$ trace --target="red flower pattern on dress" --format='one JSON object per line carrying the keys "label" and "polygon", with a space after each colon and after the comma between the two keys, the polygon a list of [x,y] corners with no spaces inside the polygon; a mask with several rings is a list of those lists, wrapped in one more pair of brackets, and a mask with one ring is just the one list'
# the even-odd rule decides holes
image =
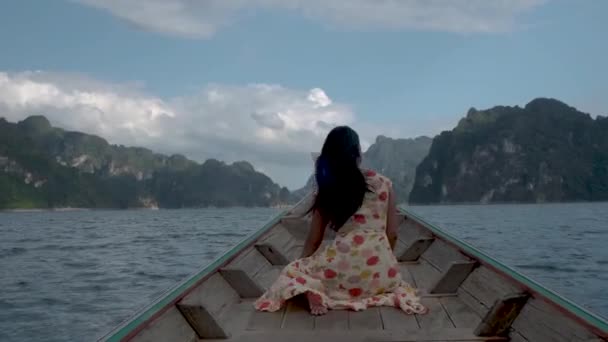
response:
{"label": "red flower pattern on dress", "polygon": [[380,216],[377,212],[373,214],[373,218],[376,219],[380,219]]}
{"label": "red flower pattern on dress", "polygon": [[379,257],[377,256],[373,256],[369,258],[368,258],[366,262],[366,263],[368,266],[372,266],[376,265],[379,261]]}
{"label": "red flower pattern on dress", "polygon": [[372,170],[368,170],[367,172],[366,170],[365,176],[369,177],[373,177],[376,176],[376,172]]}
{"label": "red flower pattern on dress", "polygon": [[364,215],[359,214],[355,214],[354,217],[354,221],[358,223],[359,224],[364,224],[366,223],[366,219]]}
{"label": "red flower pattern on dress", "polygon": [[297,276],[296,281],[299,283],[303,285],[306,284],[306,279],[305,279],[302,277],[298,277]]}
{"label": "red flower pattern on dress", "polygon": [[332,279],[336,277],[337,275],[337,273],[331,269],[327,269],[324,271],[324,275],[326,279]]}
{"label": "red flower pattern on dress", "polygon": [[353,238],[353,242],[357,245],[361,245],[365,242],[365,238],[363,236],[359,235],[355,235]]}
{"label": "red flower pattern on dress", "polygon": [[380,278],[380,274],[379,272],[375,272],[373,275],[373,279],[377,279]]}
{"label": "red flower pattern on dress", "polygon": [[388,270],[388,277],[390,278],[394,278],[397,274],[398,273],[396,268],[392,267]]}
{"label": "red flower pattern on dress", "polygon": [[379,196],[380,201],[386,201],[388,198],[388,194],[385,190],[384,192],[382,192]]}
{"label": "red flower pattern on dress", "polygon": [[269,301],[265,301],[263,302],[259,305],[259,309],[265,309],[269,307],[271,303]]}
{"label": "red flower pattern on dress", "polygon": [[351,297],[359,297],[362,293],[363,292],[362,289],[358,288],[352,288],[348,290]]}

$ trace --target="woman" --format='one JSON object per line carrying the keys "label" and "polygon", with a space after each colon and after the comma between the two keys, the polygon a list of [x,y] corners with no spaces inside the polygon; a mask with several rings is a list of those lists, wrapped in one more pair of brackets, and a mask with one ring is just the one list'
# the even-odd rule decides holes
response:
{"label": "woman", "polygon": [[[301,259],[296,260],[284,268],[279,277],[264,295],[255,302],[256,309],[262,311],[278,311],[287,300],[301,294],[306,294],[312,315],[323,315],[330,309],[349,309],[358,311],[373,306],[396,306],[409,314],[426,312],[413,288],[401,279],[398,264],[393,252],[397,238],[397,223],[395,201],[390,180],[374,171],[360,171],[361,152],[358,134],[348,127],[337,127],[329,133],[316,163],[316,179],[318,189],[311,209],[312,221]],[[327,247],[319,249],[327,226],[336,231],[336,238]]]}

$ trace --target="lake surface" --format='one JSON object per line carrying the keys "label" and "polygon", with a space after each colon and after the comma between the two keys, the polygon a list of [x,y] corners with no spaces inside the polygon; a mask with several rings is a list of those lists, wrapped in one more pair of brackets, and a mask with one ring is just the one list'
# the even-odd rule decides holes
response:
{"label": "lake surface", "polygon": [[[94,341],[177,282],[194,273],[217,256],[263,225],[279,211],[274,209],[238,209],[96,211],[0,213],[0,341]],[[543,284],[601,315],[608,317],[608,203],[593,204],[462,206],[410,207],[429,221],[462,238]]]}

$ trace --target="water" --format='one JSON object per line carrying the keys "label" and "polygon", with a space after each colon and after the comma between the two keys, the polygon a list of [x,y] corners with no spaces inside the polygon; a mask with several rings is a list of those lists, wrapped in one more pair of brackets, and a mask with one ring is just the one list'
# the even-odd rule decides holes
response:
{"label": "water", "polygon": [[263,225],[279,211],[272,209],[204,209],[196,210],[49,212],[19,213],[0,213],[0,341],[93,341],[173,285],[191,274]]}
{"label": "water", "polygon": [[[273,209],[203,209],[197,210],[49,212],[17,213],[0,213],[0,341],[93,341],[177,282],[191,274],[249,234],[259,228],[279,211]],[[411,207],[415,212],[530,276],[534,279],[602,315],[608,316],[608,204],[560,204],[556,205],[457,206]]]}

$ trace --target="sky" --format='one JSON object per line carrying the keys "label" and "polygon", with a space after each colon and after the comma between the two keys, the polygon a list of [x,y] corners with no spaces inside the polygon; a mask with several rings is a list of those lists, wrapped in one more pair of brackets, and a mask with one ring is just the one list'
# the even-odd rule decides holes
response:
{"label": "sky", "polygon": [[593,115],[608,115],[608,20],[608,0],[591,0],[251,0],[9,0],[0,2],[0,116],[14,122],[36,114],[46,115],[54,126],[100,135],[115,144],[143,146],[167,154],[180,153],[199,162],[211,157],[228,162],[247,160],[278,183],[293,189],[303,186],[312,169],[311,153],[319,150],[328,131],[336,125],[349,125],[359,132],[364,150],[381,134],[395,138],[431,136],[453,128],[469,108],[485,109],[497,105],[523,105],[537,97],[554,97]]}

